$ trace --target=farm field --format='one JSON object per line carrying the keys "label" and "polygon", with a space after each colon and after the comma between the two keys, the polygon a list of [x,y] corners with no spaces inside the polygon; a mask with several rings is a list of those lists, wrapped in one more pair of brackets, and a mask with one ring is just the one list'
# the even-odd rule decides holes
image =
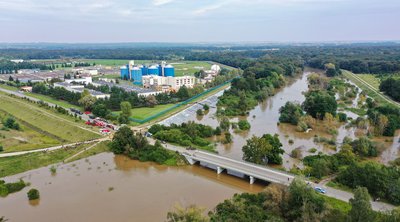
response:
{"label": "farm field", "polygon": [[74,122],[74,119],[58,113],[42,108],[35,104],[19,99],[11,97],[2,93],[1,92],[0,97],[1,106],[0,110],[7,113],[12,114],[15,118],[39,132],[60,141],[69,142],[75,142],[98,138],[99,135],[84,127],[86,127],[82,122]]}

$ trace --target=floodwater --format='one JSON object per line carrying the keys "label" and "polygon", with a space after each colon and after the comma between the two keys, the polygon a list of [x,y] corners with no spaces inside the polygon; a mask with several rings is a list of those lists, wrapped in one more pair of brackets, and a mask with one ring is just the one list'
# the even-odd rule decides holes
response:
{"label": "floodwater", "polygon": [[[231,121],[236,122],[240,119],[247,119],[251,125],[251,129],[246,132],[235,133],[232,129],[233,142],[229,144],[216,143],[219,154],[233,158],[238,160],[242,158],[242,147],[246,144],[246,140],[254,135],[261,136],[266,133],[278,135],[285,151],[283,157],[284,161],[283,165],[286,169],[290,169],[294,165],[301,166],[301,161],[290,157],[291,151],[297,148],[301,151],[302,157],[317,154],[308,152],[309,149],[314,148],[324,153],[332,154],[338,151],[330,148],[323,144],[314,142],[315,135],[331,138],[331,135],[311,131],[307,133],[296,131],[296,127],[288,124],[282,124],[278,125],[279,119],[279,110],[287,101],[302,103],[305,99],[304,93],[308,91],[308,85],[307,76],[313,72],[320,72],[320,70],[311,69],[307,68],[301,77],[295,79],[288,83],[287,86],[280,90],[263,102],[254,108],[247,117],[232,118]],[[216,117],[216,109],[217,97],[223,94],[221,93],[200,103],[205,103],[211,107],[209,111],[206,115],[200,117],[196,115],[196,110],[202,108],[202,104],[198,104],[164,121],[163,124],[178,123],[193,121],[215,127],[219,125],[219,121]],[[357,135],[354,127],[346,127],[343,123],[337,130],[336,143],[340,146],[344,137],[355,139]],[[387,149],[382,154],[382,158],[387,162],[394,159],[398,156],[398,151],[400,144],[399,139],[394,139],[392,144],[386,144]],[[359,116],[349,111],[343,111],[351,118],[355,119]],[[360,88],[356,98],[358,101]],[[356,100],[352,105],[357,105]]]}
{"label": "floodwater", "polygon": [[[185,206],[195,204],[204,207],[207,211],[212,209],[220,202],[231,197],[236,193],[247,192],[260,192],[266,184],[256,184],[250,185],[247,180],[224,174],[218,175],[215,171],[199,166],[170,167],[149,163],[144,163],[132,160],[124,156],[116,156],[110,153],[103,153],[89,158],[58,166],[56,175],[52,176],[48,167],[41,168],[6,178],[6,181],[14,181],[21,178],[32,184],[23,190],[0,199],[0,214],[12,222],[25,221],[57,222],[82,221],[117,221],[164,221],[167,213],[177,204]],[[39,189],[41,198],[38,202],[29,202],[26,195],[27,191],[32,188]]]}

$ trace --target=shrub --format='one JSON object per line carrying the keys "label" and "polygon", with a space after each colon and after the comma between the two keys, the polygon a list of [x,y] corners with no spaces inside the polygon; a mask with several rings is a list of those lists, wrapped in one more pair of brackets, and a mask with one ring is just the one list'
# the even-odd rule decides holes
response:
{"label": "shrub", "polygon": [[207,111],[211,108],[206,104],[204,104],[203,107],[204,110]]}
{"label": "shrub", "polygon": [[196,111],[197,115],[202,116],[204,115],[203,110],[201,109],[199,109]]}
{"label": "shrub", "polygon": [[51,166],[50,169],[51,174],[56,174],[57,168],[55,166]]}
{"label": "shrub", "polygon": [[251,127],[250,123],[246,120],[241,120],[238,122],[238,126],[240,130],[249,130]]}
{"label": "shrub", "polygon": [[36,200],[40,198],[40,195],[38,190],[36,189],[30,189],[27,194],[29,200]]}
{"label": "shrub", "polygon": [[308,150],[308,152],[313,153],[317,152],[317,149],[316,148],[312,148]]}
{"label": "shrub", "polygon": [[0,143],[0,152],[4,151],[4,149],[2,145]]}

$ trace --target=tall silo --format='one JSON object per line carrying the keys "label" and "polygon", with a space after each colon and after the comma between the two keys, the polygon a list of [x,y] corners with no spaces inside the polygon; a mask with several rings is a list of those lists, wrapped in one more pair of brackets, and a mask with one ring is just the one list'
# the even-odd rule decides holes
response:
{"label": "tall silo", "polygon": [[128,66],[124,66],[120,67],[120,75],[121,79],[128,80],[129,78],[129,70]]}
{"label": "tall silo", "polygon": [[169,77],[174,77],[175,75],[175,71],[173,66],[171,65],[166,65],[164,68],[164,76]]}
{"label": "tall silo", "polygon": [[148,74],[151,75],[159,75],[159,70],[157,66],[153,65],[154,66],[150,66],[148,69]]}
{"label": "tall silo", "polygon": [[139,85],[143,84],[142,83],[142,71],[141,69],[137,67],[133,67],[131,71],[133,83]]}

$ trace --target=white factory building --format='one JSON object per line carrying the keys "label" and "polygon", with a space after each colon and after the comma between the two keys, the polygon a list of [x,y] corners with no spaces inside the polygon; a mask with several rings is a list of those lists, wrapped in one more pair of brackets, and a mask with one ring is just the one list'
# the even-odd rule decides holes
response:
{"label": "white factory building", "polygon": [[151,75],[147,75],[142,77],[143,87],[146,88],[160,88],[164,91],[168,90],[166,89],[168,88],[172,88],[170,89],[178,91],[180,87],[185,86],[188,88],[192,88],[195,84],[197,79],[193,76],[185,76],[175,77],[169,76],[163,77],[165,76]]}

